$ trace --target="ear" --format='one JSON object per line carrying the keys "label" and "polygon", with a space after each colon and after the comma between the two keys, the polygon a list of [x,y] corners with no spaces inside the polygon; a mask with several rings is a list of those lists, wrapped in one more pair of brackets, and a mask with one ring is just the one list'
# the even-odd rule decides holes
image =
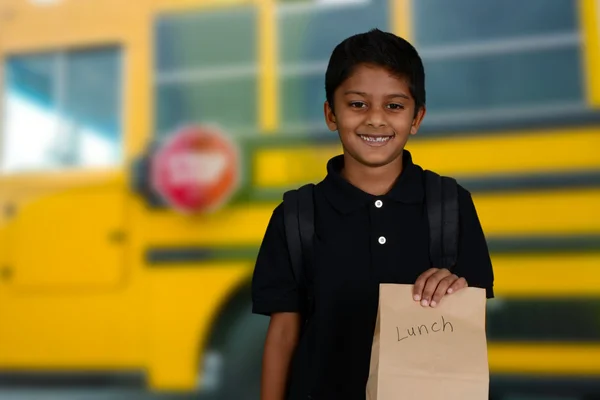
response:
{"label": "ear", "polygon": [[410,134],[412,135],[416,135],[423,119],[426,113],[426,108],[427,107],[423,106],[418,110],[417,114],[413,120],[411,127]]}
{"label": "ear", "polygon": [[337,131],[338,128],[337,121],[336,117],[332,108],[329,104],[328,101],[325,101],[324,106],[324,113],[325,121],[330,131]]}

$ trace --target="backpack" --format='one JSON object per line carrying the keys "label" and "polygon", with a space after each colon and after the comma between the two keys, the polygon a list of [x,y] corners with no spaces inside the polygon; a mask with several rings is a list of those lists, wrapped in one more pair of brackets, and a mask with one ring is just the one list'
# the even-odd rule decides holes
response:
{"label": "backpack", "polygon": [[[453,178],[441,176],[429,170],[425,170],[425,200],[430,234],[429,253],[432,267],[452,269],[456,263],[458,251],[459,221],[458,188],[457,181]],[[307,319],[313,308],[313,297],[307,267],[311,265],[313,255],[314,217],[314,184],[308,184],[296,189],[285,192],[283,198],[285,233],[294,277],[307,299],[307,309],[304,314]]]}

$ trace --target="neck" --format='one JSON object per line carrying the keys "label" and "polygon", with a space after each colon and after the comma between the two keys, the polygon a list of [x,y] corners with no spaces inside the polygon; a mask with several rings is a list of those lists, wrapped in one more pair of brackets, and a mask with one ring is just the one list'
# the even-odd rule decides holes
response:
{"label": "neck", "polygon": [[391,163],[382,166],[374,167],[369,167],[362,164],[346,153],[344,155],[344,167],[341,173],[344,178],[354,186],[367,193],[377,196],[383,195],[389,192],[402,171],[403,165],[402,161],[403,153]]}

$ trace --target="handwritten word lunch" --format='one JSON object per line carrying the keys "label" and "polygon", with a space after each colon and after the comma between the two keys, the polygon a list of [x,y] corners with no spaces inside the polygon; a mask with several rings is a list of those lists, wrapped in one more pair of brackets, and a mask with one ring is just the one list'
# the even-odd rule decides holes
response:
{"label": "handwritten word lunch", "polygon": [[441,319],[441,324],[437,321],[430,325],[426,325],[414,326],[409,329],[405,329],[408,335],[404,337],[404,331],[399,328],[401,327],[396,327],[398,337],[398,341],[400,341],[413,337],[425,335],[428,335],[432,333],[445,332],[454,332],[453,325],[442,316]]}

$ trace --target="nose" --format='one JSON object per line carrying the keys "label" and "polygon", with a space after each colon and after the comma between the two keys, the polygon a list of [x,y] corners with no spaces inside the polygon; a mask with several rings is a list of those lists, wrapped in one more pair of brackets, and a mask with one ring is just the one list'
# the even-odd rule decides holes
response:
{"label": "nose", "polygon": [[387,124],[384,111],[379,107],[372,107],[368,112],[366,122],[368,126],[375,128],[379,128],[387,126]]}

